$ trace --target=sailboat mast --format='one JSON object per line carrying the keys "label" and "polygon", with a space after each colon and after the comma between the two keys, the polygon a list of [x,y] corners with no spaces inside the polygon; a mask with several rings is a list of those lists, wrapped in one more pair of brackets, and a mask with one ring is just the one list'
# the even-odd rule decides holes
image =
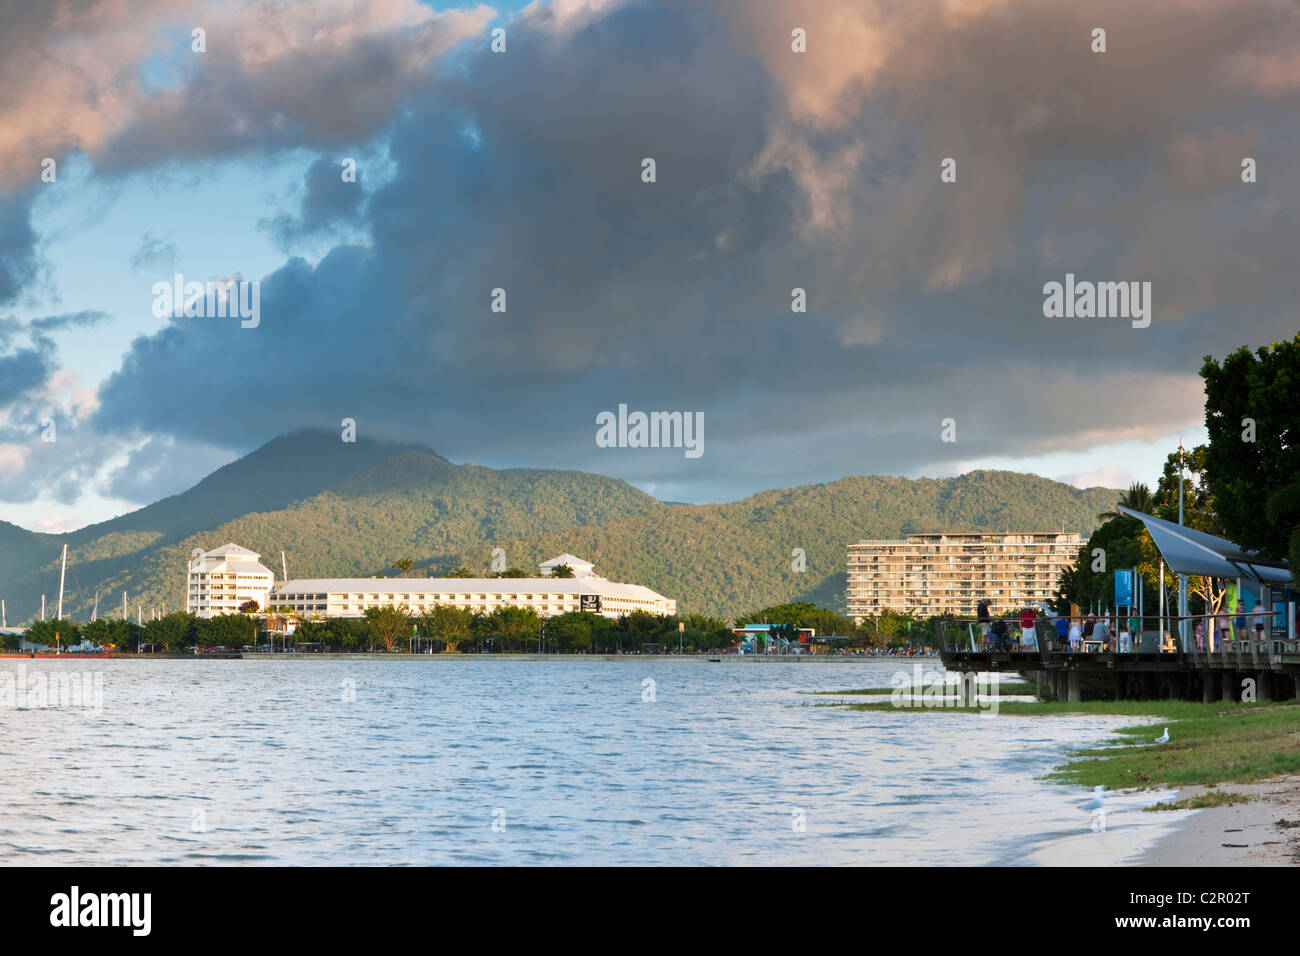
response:
{"label": "sailboat mast", "polygon": [[62,620],[64,585],[66,570],[67,546],[65,543],[63,547],[60,583],[56,620]]}

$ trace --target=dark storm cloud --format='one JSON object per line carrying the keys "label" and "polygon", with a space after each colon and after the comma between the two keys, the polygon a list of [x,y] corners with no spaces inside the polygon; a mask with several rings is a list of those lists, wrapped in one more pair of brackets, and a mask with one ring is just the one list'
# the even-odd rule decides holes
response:
{"label": "dark storm cloud", "polygon": [[341,225],[355,224],[359,221],[363,203],[363,175],[353,158],[352,181],[344,181],[342,162],[320,156],[309,166],[304,178],[303,194],[297,215],[282,214],[265,222],[282,246],[291,247],[295,241],[303,237],[328,232]]}
{"label": "dark storm cloud", "polygon": [[75,327],[85,327],[97,324],[109,318],[106,312],[95,310],[83,310],[78,312],[47,316],[31,320],[29,324],[30,328],[44,332],[62,330]]}
{"label": "dark storm cloud", "polygon": [[[1290,124],[1300,77],[1283,54],[1298,47],[1293,8],[1264,2],[1238,10],[1191,2],[1195,17],[1171,15],[1177,6],[1104,4],[1099,10],[974,1],[923,5],[823,3],[627,6],[567,30],[524,17],[512,29],[508,54],[480,53],[404,102],[389,143],[396,175],[365,204],[371,244],[338,248],[314,268],[294,260],[263,282],[261,326],[245,331],[229,320],[182,319],[134,346],[101,392],[100,428],[165,432],[245,450],[288,428],[354,417],[368,434],[419,439],[456,459],[588,468],[644,481],[733,490],[868,471],[899,473],[993,455],[1027,455],[1166,434],[1199,418],[1199,357],[1295,332],[1288,253],[1297,246],[1297,184],[1280,173],[1296,145]],[[595,447],[595,415],[622,402],[633,409],[705,412],[705,457]],[[1147,330],[1124,321],[1044,319],[1042,286],[1071,272],[1084,279],[1152,282],[1155,318]],[[1243,185],[1233,153],[1254,148],[1269,178]],[[1110,53],[1091,55],[1088,33],[1100,15],[1110,27]],[[810,29],[806,59],[789,52],[789,24]],[[222,403],[161,401],[158,397],[221,390]],[[809,313],[790,313],[791,288],[807,289]],[[939,183],[939,162],[957,158],[958,183]],[[958,420],[957,445],[938,441],[944,417]],[[656,159],[657,183],[640,182],[642,158]],[[507,290],[508,312],[488,308],[496,287]]]}
{"label": "dark storm cloud", "polygon": [[0,355],[0,408],[10,405],[31,391],[40,388],[46,381],[53,368],[49,350],[44,348],[21,348],[9,354]]}
{"label": "dark storm cloud", "polygon": [[0,305],[7,305],[17,298],[24,286],[36,275],[39,264],[36,247],[37,237],[30,220],[30,196],[6,196],[0,192]]}
{"label": "dark storm cloud", "polygon": [[230,458],[224,451],[197,443],[180,441],[168,438],[150,438],[144,444],[130,452],[125,463],[107,475],[106,486],[109,494],[127,501],[155,501],[182,488],[190,487],[227,462]]}

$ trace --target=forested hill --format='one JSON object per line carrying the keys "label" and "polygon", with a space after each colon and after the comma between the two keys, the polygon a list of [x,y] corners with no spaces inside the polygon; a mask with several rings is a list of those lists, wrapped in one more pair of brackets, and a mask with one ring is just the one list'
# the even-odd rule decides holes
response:
{"label": "forested hill", "polygon": [[[80,619],[88,615],[98,588],[102,613],[119,613],[124,589],[129,607],[182,607],[185,562],[193,548],[210,549],[232,540],[261,553],[267,565],[279,571],[279,552],[285,550],[291,577],[395,575],[390,562],[407,556],[416,562],[411,575],[435,575],[460,565],[486,573],[492,548],[503,547],[510,565],[532,570],[538,562],[566,551],[595,562],[597,573],[612,579],[642,583],[679,600],[681,610],[728,615],[789,600],[806,599],[837,610],[843,607],[845,545],[863,537],[892,537],[908,531],[1092,530],[1098,513],[1113,507],[1119,492],[1098,488],[1082,490],[1031,475],[984,471],[949,479],[847,478],[836,482],[767,491],[734,503],[707,505],[665,504],[619,480],[581,472],[455,466],[427,449],[370,442],[359,448],[339,442],[336,433],[305,432],[278,439],[212,475],[185,493],[120,518],[62,536],[30,533],[9,524],[0,528],[6,547],[0,570],[0,595],[6,599],[11,624],[39,612],[41,594],[57,595],[59,551],[64,540],[71,546],[65,608]],[[791,551],[799,547],[807,554],[806,572],[792,571]]]}

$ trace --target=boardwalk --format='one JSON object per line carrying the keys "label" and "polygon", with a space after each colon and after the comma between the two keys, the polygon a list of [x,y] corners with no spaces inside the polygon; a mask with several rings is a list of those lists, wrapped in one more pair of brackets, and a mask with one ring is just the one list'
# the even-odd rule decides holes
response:
{"label": "boardwalk", "polygon": [[976,622],[964,620],[940,621],[941,658],[949,671],[1017,672],[1037,683],[1040,695],[1073,702],[1088,698],[1139,699],[1240,700],[1244,692],[1252,690],[1257,700],[1300,699],[1300,640],[1277,639],[1217,641],[1213,652],[1198,650],[1196,639],[1188,639],[1186,651],[1175,637],[1166,641],[1166,648],[1126,652],[1106,651],[1070,652],[1061,648],[1053,622],[1040,618],[1035,628],[1037,648],[994,650],[980,643]]}

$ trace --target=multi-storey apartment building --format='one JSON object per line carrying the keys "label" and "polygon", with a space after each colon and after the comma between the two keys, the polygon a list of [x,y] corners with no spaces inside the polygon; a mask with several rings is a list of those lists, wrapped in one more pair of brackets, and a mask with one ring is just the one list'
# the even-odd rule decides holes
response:
{"label": "multi-storey apartment building", "polygon": [[[276,587],[269,598],[272,607],[288,609],[304,617],[362,617],[367,609],[390,606],[416,615],[440,604],[486,613],[507,606],[532,608],[544,617],[575,611],[589,611],[613,618],[638,610],[661,615],[676,613],[676,601],[640,585],[612,582],[593,574],[593,564],[566,554],[540,564],[541,575],[533,578],[356,578],[291,580]],[[575,573],[573,578],[555,578],[550,571],[562,563]]]}
{"label": "multi-storey apartment building", "polygon": [[186,609],[199,617],[208,618],[223,614],[236,613],[241,605],[251,600],[256,602],[259,609],[264,609],[274,584],[274,573],[261,564],[259,554],[231,543],[197,556],[189,563],[186,596]]}
{"label": "multi-storey apartment building", "polygon": [[979,600],[989,599],[991,614],[1022,608],[1029,601],[1043,602],[1053,597],[1062,572],[1072,564],[1084,540],[1076,533],[1044,533],[1016,532],[1000,534],[958,534],[930,533],[910,534],[899,540],[866,540],[847,546],[847,613],[853,617],[875,616],[885,609],[927,616],[942,614],[975,615]]}

